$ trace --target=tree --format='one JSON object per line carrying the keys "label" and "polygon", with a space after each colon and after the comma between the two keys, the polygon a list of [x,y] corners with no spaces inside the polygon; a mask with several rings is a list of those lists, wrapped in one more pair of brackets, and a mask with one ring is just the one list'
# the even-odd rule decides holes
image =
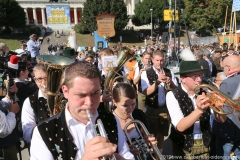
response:
{"label": "tree", "polygon": [[14,0],[0,0],[0,29],[1,31],[4,26],[6,30],[10,30],[10,27],[19,28],[21,28],[25,26],[25,19],[26,21],[24,9],[20,7],[20,5]]}
{"label": "tree", "polygon": [[83,15],[82,13],[81,23],[85,25],[89,32],[92,32],[97,30],[97,23],[95,18],[94,17],[99,14],[104,14],[104,13],[117,15],[116,16],[114,26],[116,31],[122,30],[127,24],[129,20],[129,18],[127,14],[127,9],[125,4],[123,0],[86,0],[86,2],[84,2]]}
{"label": "tree", "polygon": [[155,21],[155,19],[159,19],[159,24],[162,24],[162,26],[166,26],[164,25],[168,22],[164,22],[163,15],[164,8],[166,7],[164,4],[164,0],[143,0],[143,1],[136,4],[134,12],[135,12],[135,14],[132,18],[132,23],[137,26],[149,24],[151,23],[151,14],[150,9],[153,9],[152,14],[152,25],[153,27],[156,22]]}
{"label": "tree", "polygon": [[204,29],[213,29],[218,27],[222,27],[224,23],[225,16],[226,6],[231,6],[232,2],[232,0],[184,0],[185,4],[184,14],[186,19],[192,28],[193,28],[200,31],[200,33],[203,33]]}

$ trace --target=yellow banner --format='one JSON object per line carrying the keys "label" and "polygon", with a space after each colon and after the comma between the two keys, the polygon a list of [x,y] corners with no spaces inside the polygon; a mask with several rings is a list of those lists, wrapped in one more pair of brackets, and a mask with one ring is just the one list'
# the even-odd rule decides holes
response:
{"label": "yellow banner", "polygon": [[[173,21],[174,19],[174,10],[164,10],[164,21]],[[174,20],[178,20],[179,19],[178,16],[178,10],[176,10],[176,19]]]}
{"label": "yellow banner", "polygon": [[98,30],[98,36],[106,38],[108,37],[112,37],[115,36],[115,31],[114,27],[115,15],[109,14],[103,14],[95,16],[96,20],[97,20]]}

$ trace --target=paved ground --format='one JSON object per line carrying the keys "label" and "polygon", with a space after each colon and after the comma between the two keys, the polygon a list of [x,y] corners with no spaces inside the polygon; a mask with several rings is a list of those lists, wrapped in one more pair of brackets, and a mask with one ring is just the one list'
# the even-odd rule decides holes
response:
{"label": "paved ground", "polygon": [[[60,36],[59,38],[55,37],[55,32],[46,32],[44,37],[43,40],[40,50],[41,55],[42,54],[44,54],[48,53],[48,49],[49,44],[57,44],[58,43],[63,44],[61,43],[67,42],[67,38],[68,38],[70,32],[68,31],[64,31],[64,34],[62,35],[58,35]],[[48,36],[50,39],[50,41],[48,45],[47,40]]]}

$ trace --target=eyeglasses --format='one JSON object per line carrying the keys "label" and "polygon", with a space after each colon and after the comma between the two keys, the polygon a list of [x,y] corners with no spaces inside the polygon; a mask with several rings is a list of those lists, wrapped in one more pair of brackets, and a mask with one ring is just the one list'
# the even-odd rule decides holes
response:
{"label": "eyeglasses", "polygon": [[189,77],[195,81],[197,78],[201,78],[202,79],[203,78],[203,74],[194,74],[196,75],[186,76],[184,77]]}
{"label": "eyeglasses", "polygon": [[44,80],[46,81],[47,77],[41,77],[39,78],[34,78],[35,82],[41,83],[43,79]]}

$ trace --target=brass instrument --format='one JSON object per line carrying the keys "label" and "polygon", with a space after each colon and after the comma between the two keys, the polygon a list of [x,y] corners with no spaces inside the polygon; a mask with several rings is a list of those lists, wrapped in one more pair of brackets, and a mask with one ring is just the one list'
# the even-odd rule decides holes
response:
{"label": "brass instrument", "polygon": [[[240,99],[239,97],[238,101],[232,100],[231,97],[230,97],[216,88],[210,85],[206,84],[202,84],[195,87],[194,91],[196,95],[199,95],[199,92],[203,91],[209,99],[210,100],[206,103],[210,103],[210,108],[214,110],[216,113],[223,114],[231,114],[236,110],[240,112],[240,107],[238,103],[238,102]],[[240,119],[240,114],[239,112],[238,118]]]}
{"label": "brass instrument", "polygon": [[64,57],[60,56],[44,55],[40,55],[38,56],[37,57],[37,61],[44,64],[46,66],[47,70],[47,83],[45,87],[46,87],[47,93],[47,101],[48,107],[50,114],[50,116],[52,116],[56,114],[62,110],[64,106],[61,104],[63,101],[63,95],[59,93],[60,89],[61,78],[62,78],[64,70],[68,65],[75,62],[75,61],[69,58]]}
{"label": "brass instrument", "polygon": [[[173,89],[169,86],[171,85],[168,85],[165,81],[164,86],[166,94],[167,92],[172,90]],[[161,73],[165,75],[165,73],[163,69],[159,66],[157,67],[159,68]]]}
{"label": "brass instrument", "polygon": [[[99,119],[97,120],[97,124],[94,123],[92,119],[93,115],[91,113],[89,109],[86,110],[86,111],[90,124],[92,129],[92,133],[94,137],[99,136],[98,132],[97,134],[97,129],[96,129],[97,127],[100,133],[100,136],[107,138],[108,138],[107,135],[106,130],[105,132],[104,126],[101,120]],[[116,156],[115,158],[114,154],[110,154],[112,155],[105,155],[105,156],[100,158],[100,160],[116,160]]]}
{"label": "brass instrument", "polygon": [[[116,82],[117,79],[126,79],[126,78],[118,74],[118,73],[122,68],[126,61],[130,58],[134,56],[134,51],[126,47],[122,47],[120,52],[118,56],[117,62],[118,66],[116,67],[110,68],[107,75],[105,79],[104,86],[105,90],[107,90],[111,94],[114,82]],[[111,111],[111,105],[110,107],[109,102],[105,103],[104,104],[104,105],[107,109]]]}
{"label": "brass instrument", "polygon": [[[128,141],[129,141],[130,145],[135,145],[140,154],[137,157],[136,155],[137,160],[143,160],[147,159],[148,155],[153,159],[156,160],[165,160],[164,156],[162,154],[158,148],[156,144],[152,144],[150,141],[152,149],[154,153],[154,154],[152,153],[150,148],[146,143],[145,139],[141,132],[141,131],[138,126],[141,126],[141,128],[146,136],[150,135],[150,134],[145,126],[142,122],[138,120],[134,120],[131,114],[130,115],[130,116],[133,120],[127,123],[124,128],[124,131]],[[134,124],[140,136],[136,139],[133,142],[131,139],[127,131],[128,126],[132,124]]]}

